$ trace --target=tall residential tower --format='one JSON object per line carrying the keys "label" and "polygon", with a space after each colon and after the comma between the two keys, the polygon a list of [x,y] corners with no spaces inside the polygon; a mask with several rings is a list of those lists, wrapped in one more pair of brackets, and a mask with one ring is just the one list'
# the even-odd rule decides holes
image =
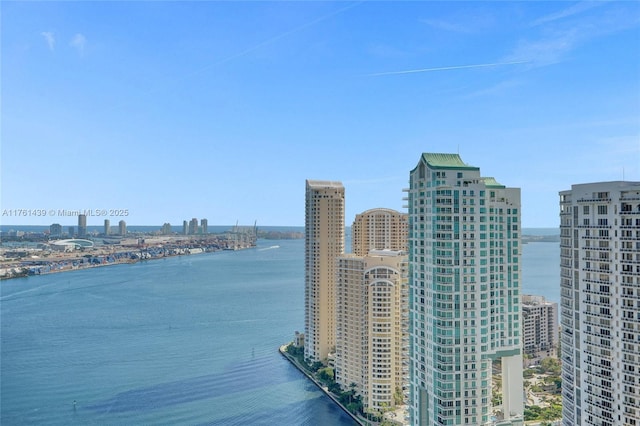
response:
{"label": "tall residential tower", "polygon": [[[408,190],[409,226],[411,377],[411,425],[489,425],[495,410],[501,410],[502,424],[523,425],[523,389],[520,318],[520,188],[507,188],[492,178],[482,177],[479,168],[465,164],[457,154],[421,154],[418,164],[410,173],[410,186]],[[492,408],[492,361],[500,358],[502,367],[502,406]]]}
{"label": "tall residential tower", "polygon": [[361,396],[365,409],[380,410],[393,407],[404,402],[404,393],[408,386],[408,291],[407,236],[407,215],[388,209],[373,209],[357,215],[352,228],[353,237],[352,242],[353,253],[343,255],[338,258],[336,285],[336,327],[335,380],[345,390],[353,389]]}
{"label": "tall residential tower", "polygon": [[581,425],[613,426],[618,425],[640,425],[640,182],[627,182],[617,181],[574,185],[568,190],[560,192],[561,248],[561,337],[563,426]]}
{"label": "tall residential tower", "polygon": [[80,238],[86,237],[87,233],[87,218],[85,214],[80,214],[78,217],[78,232],[77,236]]}
{"label": "tall residential tower", "polygon": [[356,215],[355,219],[352,226],[352,252],[359,256],[365,256],[372,250],[384,250],[407,251],[408,247],[408,215],[388,208],[375,208]]}
{"label": "tall residential tower", "polygon": [[305,358],[314,361],[327,362],[329,354],[335,350],[335,292],[336,258],[344,253],[344,234],[345,192],[342,183],[333,181],[306,180],[305,211],[305,345],[304,350]]}

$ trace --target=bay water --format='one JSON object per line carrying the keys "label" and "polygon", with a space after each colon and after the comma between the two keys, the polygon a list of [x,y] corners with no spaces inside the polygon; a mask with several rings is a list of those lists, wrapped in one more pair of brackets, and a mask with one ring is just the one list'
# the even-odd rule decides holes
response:
{"label": "bay water", "polygon": [[[259,240],[255,249],[201,254],[3,281],[0,285],[0,424],[5,425],[45,424],[50,425],[136,425],[159,424],[214,425],[353,425],[353,421],[278,353],[278,346],[292,340],[294,332],[304,328],[304,240]],[[542,294],[552,301],[559,301],[559,248],[557,243],[530,243],[523,246],[523,294]]]}

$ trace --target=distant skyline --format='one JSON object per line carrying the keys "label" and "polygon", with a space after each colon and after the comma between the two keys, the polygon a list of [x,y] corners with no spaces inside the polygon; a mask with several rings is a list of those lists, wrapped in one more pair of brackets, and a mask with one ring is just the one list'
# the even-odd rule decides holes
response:
{"label": "distant skyline", "polygon": [[[379,206],[402,211],[410,174],[422,152],[460,153],[461,159],[507,186],[522,188],[522,227],[559,227],[559,191],[570,189],[572,184],[621,180],[640,181],[640,3],[630,1],[348,2],[34,2],[2,1],[1,8],[1,107],[0,211],[21,209],[68,210],[128,209],[127,216],[87,217],[89,227],[124,220],[130,225],[181,225],[183,220],[207,218],[212,225],[304,226],[305,179],[341,181],[345,186],[346,226],[350,226],[357,214]],[[77,218],[50,216],[0,217],[0,225],[77,224]]]}

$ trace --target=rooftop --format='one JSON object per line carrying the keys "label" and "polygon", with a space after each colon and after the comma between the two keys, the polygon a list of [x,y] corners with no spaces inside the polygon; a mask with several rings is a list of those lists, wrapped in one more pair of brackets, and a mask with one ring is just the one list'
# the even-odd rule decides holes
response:
{"label": "rooftop", "polygon": [[427,164],[432,168],[460,169],[466,169],[479,170],[478,167],[471,166],[463,162],[459,155],[460,154],[434,153],[423,153],[422,157]]}
{"label": "rooftop", "polygon": [[493,177],[484,177],[482,178],[486,186],[486,187],[501,188],[505,188],[505,186],[501,184]]}
{"label": "rooftop", "polygon": [[339,181],[334,181],[314,180],[307,180],[307,184],[309,187],[322,188],[343,188],[343,184]]}

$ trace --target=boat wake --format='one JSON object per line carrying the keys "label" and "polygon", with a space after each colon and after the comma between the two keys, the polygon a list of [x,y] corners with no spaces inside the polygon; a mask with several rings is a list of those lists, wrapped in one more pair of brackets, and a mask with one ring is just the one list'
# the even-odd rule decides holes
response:
{"label": "boat wake", "polygon": [[258,249],[258,251],[262,251],[274,249],[280,248],[280,246],[279,245],[276,245],[272,246],[264,248]]}

